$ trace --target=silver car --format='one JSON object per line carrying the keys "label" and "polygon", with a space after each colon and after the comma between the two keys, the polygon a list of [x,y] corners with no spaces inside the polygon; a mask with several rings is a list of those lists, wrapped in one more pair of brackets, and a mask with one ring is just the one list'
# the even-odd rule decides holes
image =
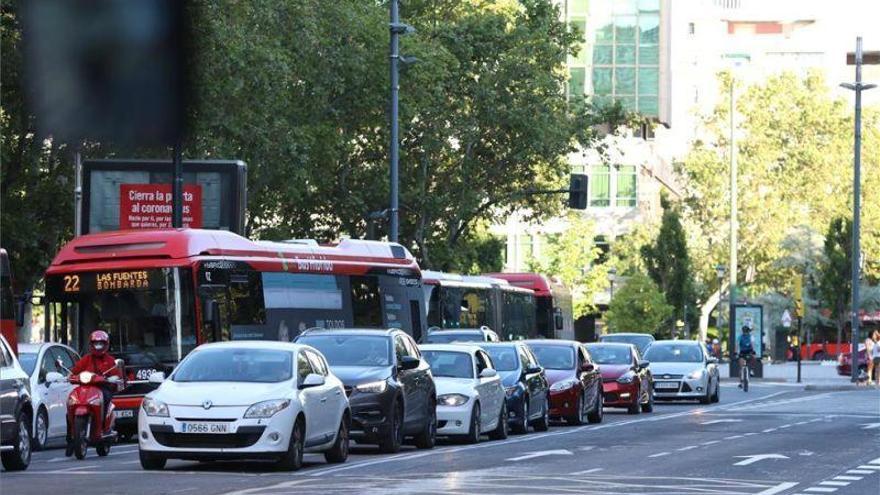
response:
{"label": "silver car", "polygon": [[708,356],[704,347],[698,341],[662,340],[653,343],[644,355],[645,360],[649,361],[654,381],[654,399],[696,399],[705,404],[720,401],[720,376],[716,358]]}

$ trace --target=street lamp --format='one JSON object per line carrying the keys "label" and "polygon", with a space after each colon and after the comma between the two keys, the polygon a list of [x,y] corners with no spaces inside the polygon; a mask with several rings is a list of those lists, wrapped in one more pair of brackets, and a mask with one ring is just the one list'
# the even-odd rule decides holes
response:
{"label": "street lamp", "polygon": [[[726,272],[726,266],[722,264],[718,264],[715,268],[716,273],[719,283],[719,302],[717,306],[717,311],[716,326],[720,333],[721,325],[722,315],[723,287],[723,282]],[[721,335],[719,332],[719,338]]]}
{"label": "street lamp", "polygon": [[609,303],[610,305],[611,300],[613,300],[614,292],[614,281],[617,273],[617,269],[615,267],[611,267],[608,271],[610,284],[610,293]]}
{"label": "street lamp", "polygon": [[685,325],[683,321],[679,319],[675,323],[675,330],[676,328],[675,335],[672,337],[677,340],[683,329]]}

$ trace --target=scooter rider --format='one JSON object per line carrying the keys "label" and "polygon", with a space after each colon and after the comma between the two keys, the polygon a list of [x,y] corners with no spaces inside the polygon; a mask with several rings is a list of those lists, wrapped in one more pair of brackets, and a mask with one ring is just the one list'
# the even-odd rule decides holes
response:
{"label": "scooter rider", "polygon": [[106,411],[115,390],[121,382],[123,378],[122,370],[116,367],[115,359],[109,352],[110,341],[109,336],[105,331],[99,330],[94,330],[90,336],[90,352],[79,360],[74,366],[71,371],[74,376],[82,372],[87,371],[109,378],[115,376],[120,380],[118,382],[110,381],[105,381],[100,384],[100,388],[103,396],[102,410],[102,418]]}

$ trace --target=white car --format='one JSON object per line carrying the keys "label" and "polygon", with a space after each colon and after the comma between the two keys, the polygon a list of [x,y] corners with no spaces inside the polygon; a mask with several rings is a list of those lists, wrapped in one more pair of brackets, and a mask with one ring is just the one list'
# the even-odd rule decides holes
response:
{"label": "white car", "polygon": [[[46,379],[49,372],[57,372],[66,377],[80,357],[75,351],[66,345],[55,343],[44,343],[42,344],[18,344],[19,361],[29,377],[33,415],[32,422],[32,441],[34,450],[44,449],[50,440],[66,437],[66,428],[67,399],[74,386],[67,381],[50,382]],[[63,366],[58,366],[59,360]]]}
{"label": "white car", "polygon": [[488,354],[477,346],[465,344],[424,344],[419,347],[425,360],[429,363],[435,383],[437,396],[437,435],[462,437],[468,443],[477,443],[483,433],[488,433],[491,439],[505,439],[508,434],[508,427],[505,390]]}
{"label": "white car", "polygon": [[644,355],[644,359],[650,362],[650,367],[654,382],[654,399],[696,399],[705,404],[720,401],[720,375],[717,364],[717,359],[709,356],[701,343],[687,340],[664,340],[653,342]]}
{"label": "white car", "polygon": [[234,341],[202,345],[190,353],[166,379],[161,372],[152,373],[149,381],[162,384],[145,397],[138,418],[139,455],[142,468],[150,470],[163,469],[168,458],[192,460],[244,459],[274,459],[282,470],[295,470],[301,467],[304,452],[323,452],[328,462],[345,462],[349,451],[350,410],[342,382],[330,372],[324,356],[313,347],[291,343]]}

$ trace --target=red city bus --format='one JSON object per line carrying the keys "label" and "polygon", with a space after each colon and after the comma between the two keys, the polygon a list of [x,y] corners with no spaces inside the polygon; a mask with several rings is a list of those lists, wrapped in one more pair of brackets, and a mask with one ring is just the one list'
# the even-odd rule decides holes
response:
{"label": "red city bus", "polygon": [[21,308],[16,308],[16,302],[13,294],[11,273],[8,255],[5,249],[0,248],[0,332],[10,345],[11,349],[17,354],[17,333],[18,323],[16,317],[17,311],[21,311]]}
{"label": "red city bus", "polygon": [[137,410],[143,395],[154,388],[146,381],[153,371],[169,372],[191,349],[204,342],[243,339],[289,341],[306,328],[382,327],[421,333],[425,320],[422,300],[421,273],[413,256],[399,244],[346,239],[333,246],[322,246],[311,240],[276,242],[251,241],[230,232],[187,229],[164,229],[91,234],[74,239],[61,249],[46,273],[46,341],[60,341],[85,352],[89,333],[98,328],[110,333],[112,354],[124,360],[129,386],[113,399],[117,407],[117,428],[123,436],[135,434]]}
{"label": "red city bus", "polygon": [[424,298],[427,309],[428,326],[444,329],[488,327],[495,332],[504,340],[536,338],[535,305],[534,293],[530,290],[511,285],[505,280],[483,276],[472,276],[432,271],[423,271]]}
{"label": "red city bus", "polygon": [[575,340],[572,297],[570,291],[561,283],[551,279],[544,275],[533,273],[490,273],[485,276],[507,280],[512,285],[528,289],[534,292],[536,304],[536,318],[538,335],[548,338],[553,338],[571,340]]}

